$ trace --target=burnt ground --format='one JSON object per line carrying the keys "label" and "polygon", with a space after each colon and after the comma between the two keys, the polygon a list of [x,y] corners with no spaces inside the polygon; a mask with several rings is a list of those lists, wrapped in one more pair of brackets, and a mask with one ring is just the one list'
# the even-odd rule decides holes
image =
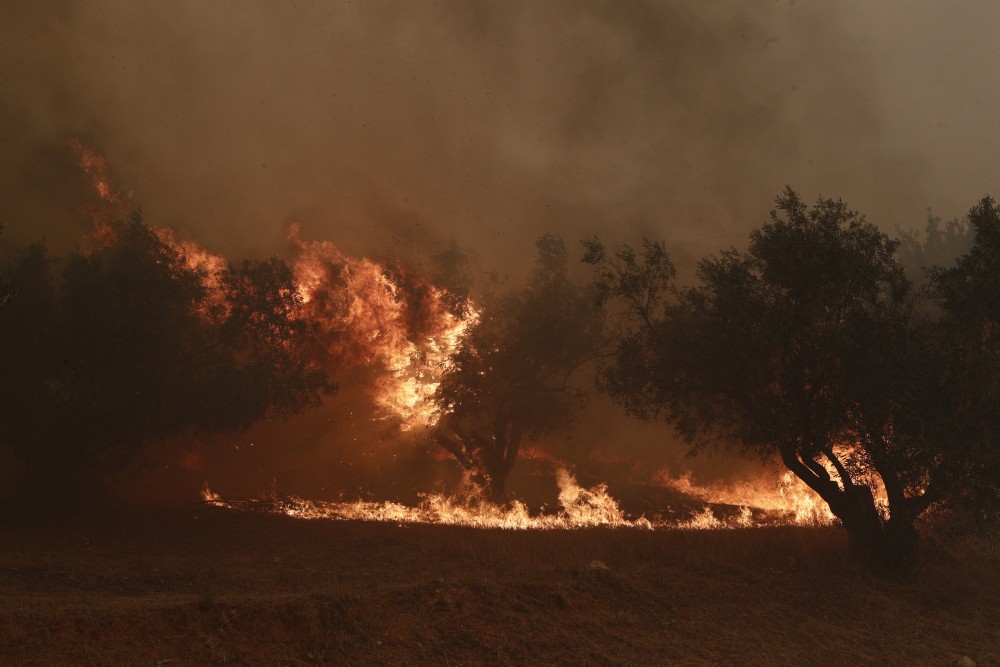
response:
{"label": "burnt ground", "polygon": [[982,665],[1000,665],[1000,560],[981,546],[928,544],[920,567],[906,579],[886,580],[866,576],[846,560],[844,538],[837,528],[779,528],[710,532],[593,529],[555,532],[503,532],[451,527],[300,520],[195,506],[102,519],[7,520],[0,532],[0,665],[407,665],[948,665],[964,654]]}

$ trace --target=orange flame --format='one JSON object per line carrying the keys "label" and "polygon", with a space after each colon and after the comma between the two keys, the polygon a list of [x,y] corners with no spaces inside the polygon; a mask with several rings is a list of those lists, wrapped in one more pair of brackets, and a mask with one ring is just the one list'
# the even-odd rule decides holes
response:
{"label": "orange flame", "polygon": [[[371,394],[384,416],[397,419],[403,430],[434,425],[439,416],[431,399],[464,331],[480,316],[471,303],[460,316],[447,307],[446,293],[422,279],[389,270],[371,259],[346,256],[329,241],[302,241],[297,224],[288,233],[298,252],[293,267],[298,292],[302,299],[301,316],[317,324],[323,336],[322,360],[333,373],[345,367],[376,367]],[[470,482],[460,495],[426,494],[418,508],[387,502],[315,502],[298,498],[268,501],[265,508],[296,517],[447,524],[510,529],[547,529],[598,526],[705,529],[746,527],[758,524],[751,508],[782,513],[781,523],[826,524],[834,520],[825,504],[788,472],[768,488],[758,483],[695,485],[688,473],[677,479],[661,472],[660,483],[712,504],[729,504],[741,507],[738,516],[718,518],[709,506],[692,518],[671,522],[627,518],[604,484],[585,490],[566,469],[557,469],[560,510],[554,514],[534,515],[518,500],[503,508],[484,501]],[[114,242],[114,221],[123,219],[135,211],[132,193],[119,190],[109,174],[108,159],[73,139],[69,147],[79,155],[79,168],[88,175],[103,205],[86,209],[95,227],[87,240],[92,251]],[[212,305],[226,307],[220,279],[227,261],[192,241],[180,239],[173,229],[153,228],[158,238],[176,252],[183,267],[199,273]],[[264,507],[264,501],[226,501],[205,486],[204,501],[224,508]],[[203,315],[211,316],[211,306]]]}
{"label": "orange flame", "polygon": [[119,191],[108,173],[109,169],[107,159],[78,140],[74,139],[69,141],[70,150],[79,155],[78,165],[81,170],[90,177],[92,185],[101,200],[101,206],[89,206],[85,209],[95,227],[87,240],[92,249],[104,248],[114,241],[112,222],[125,218],[135,210],[132,193]]}
{"label": "orange flame", "polygon": [[[101,206],[92,206],[85,209],[94,227],[87,240],[90,252],[106,247],[115,241],[115,232],[112,222],[125,219],[136,210],[132,193],[120,191],[109,174],[109,167],[106,157],[87,147],[78,140],[74,139],[69,142],[70,148],[80,156],[78,164],[81,170],[91,178],[93,187],[102,202]],[[193,241],[180,239],[174,230],[163,227],[153,227],[152,231],[160,241],[172,249],[177,255],[181,266],[198,273],[209,297],[209,306],[224,305],[225,298],[222,292],[221,275],[227,267],[227,261],[222,257],[212,253]],[[210,307],[203,315],[209,316]]]}
{"label": "orange flame", "polygon": [[[752,508],[782,514],[781,522],[799,525],[826,525],[834,522],[835,518],[824,501],[790,472],[785,472],[774,478],[764,474],[754,481],[734,482],[719,482],[701,485],[692,482],[690,470],[675,478],[665,468],[657,476],[657,481],[664,486],[709,503],[739,506],[745,521],[753,523],[746,513]],[[714,515],[706,508],[707,512],[694,518],[705,527],[715,527]]]}
{"label": "orange flame", "polygon": [[[792,480],[781,479],[775,491],[751,490],[754,486],[709,487],[693,485],[688,477],[679,479],[668,478],[675,488],[691,495],[704,494],[705,506],[700,512],[686,518],[650,520],[643,516],[629,519],[603,483],[589,489],[580,487],[573,475],[564,469],[556,469],[556,480],[559,490],[559,510],[555,513],[532,513],[524,503],[516,500],[504,506],[484,502],[482,491],[467,476],[462,490],[454,495],[425,494],[417,508],[392,502],[350,501],[323,502],[307,500],[295,496],[265,500],[226,500],[205,485],[202,496],[209,505],[230,509],[262,511],[287,515],[295,518],[453,525],[495,529],[520,530],[578,529],[597,526],[657,530],[705,530],[740,529],[779,525],[828,525],[835,521],[819,500],[800,493]],[[717,511],[712,505],[739,504],[736,514]]]}
{"label": "orange flame", "polygon": [[463,332],[476,317],[471,307],[462,318],[447,309],[444,291],[418,278],[407,276],[409,289],[404,289],[385,267],[367,258],[349,257],[328,241],[302,241],[298,225],[291,225],[288,235],[298,249],[294,270],[306,317],[320,326],[326,345],[325,358],[331,368],[377,366],[383,371],[375,381],[372,390],[376,404],[385,415],[398,419],[403,430],[433,425],[438,418],[431,398]]}
{"label": "orange flame", "polygon": [[312,501],[296,497],[263,501],[226,501],[205,485],[201,496],[207,504],[230,509],[257,509],[298,518],[451,525],[510,530],[550,530],[604,526],[652,529],[655,525],[643,517],[628,519],[603,485],[583,490],[568,471],[558,470],[560,510],[553,514],[533,514],[525,504],[516,500],[505,507],[482,501],[482,491],[467,477],[462,491],[456,495],[426,494],[418,507],[411,507],[397,503],[360,501],[340,502]]}
{"label": "orange flame", "polygon": [[[462,333],[477,316],[471,305],[460,317],[447,308],[446,293],[423,279],[403,274],[406,284],[384,266],[369,259],[346,256],[330,242],[301,240],[298,225],[292,225],[288,234],[298,250],[292,267],[303,304],[299,316],[317,324],[324,339],[319,361],[334,375],[346,368],[377,368],[369,389],[382,416],[396,419],[403,430],[435,424],[438,415],[431,399]],[[74,139],[69,145],[79,156],[79,167],[90,177],[103,205],[86,209],[95,227],[88,239],[91,251],[114,243],[114,221],[124,219],[135,210],[132,195],[119,190],[110,176],[107,159]],[[152,228],[157,237],[176,252],[182,266],[199,274],[209,297],[203,316],[227,312],[220,277],[227,267],[227,260],[192,241],[180,238],[172,228]]]}

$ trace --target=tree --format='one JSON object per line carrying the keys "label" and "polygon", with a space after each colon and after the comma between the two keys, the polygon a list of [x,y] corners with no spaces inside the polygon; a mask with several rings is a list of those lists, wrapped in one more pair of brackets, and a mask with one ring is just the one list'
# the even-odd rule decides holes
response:
{"label": "tree", "polygon": [[7,376],[0,405],[0,438],[24,461],[29,487],[49,496],[79,496],[143,459],[170,437],[239,430],[268,415],[295,413],[317,402],[319,394],[333,388],[326,376],[298,352],[309,331],[306,323],[295,316],[300,303],[290,270],[281,260],[245,261],[211,276],[186,264],[183,256],[136,216],[114,224],[110,241],[88,254],[76,253],[64,261],[51,259],[41,244],[23,250],[9,272],[20,297],[0,312],[0,351]]}
{"label": "tree", "polygon": [[505,482],[516,461],[521,444],[570,425],[585,393],[571,383],[575,372],[595,355],[600,343],[602,319],[592,294],[568,278],[565,246],[561,239],[546,235],[537,241],[537,263],[524,290],[493,295],[482,305],[479,317],[466,331],[441,380],[434,398],[442,415],[432,437],[466,468],[474,472],[496,501],[505,496]]}
{"label": "tree", "polygon": [[[972,247],[951,266],[931,269],[929,279],[931,297],[940,310],[927,356],[934,373],[922,389],[926,397],[911,416],[913,430],[922,433],[932,455],[941,462],[931,483],[940,486],[942,497],[952,504],[960,504],[981,515],[996,516],[1000,505],[1000,379],[1000,211],[995,200],[987,195],[969,211],[968,222],[973,238]],[[932,403],[944,409],[926,410],[925,406]]]}
{"label": "tree", "polygon": [[910,279],[918,283],[923,282],[934,267],[943,267],[954,263],[958,257],[968,252],[973,242],[973,231],[967,221],[956,219],[945,222],[928,210],[923,234],[919,236],[915,230],[897,230],[900,237],[900,245],[897,251],[897,255]]}
{"label": "tree", "polygon": [[[632,321],[619,338],[614,361],[600,371],[600,385],[637,417],[664,416],[696,451],[716,442],[767,458],[776,457],[828,504],[845,528],[854,553],[875,569],[899,568],[911,558],[918,543],[914,520],[945,491],[938,478],[942,456],[961,457],[961,452],[931,446],[917,419],[923,410],[945,415],[930,389],[939,379],[942,365],[927,353],[934,347],[935,322],[916,317],[910,285],[894,255],[897,244],[841,202],[823,198],[811,209],[789,188],[778,199],[770,221],[752,233],[747,251],[728,250],[699,262],[697,286],[678,289],[673,283],[673,271],[662,245],[647,243],[640,261],[629,248],[610,257],[598,241],[589,243],[585,260],[599,269],[597,282],[605,298],[621,301]],[[879,507],[873,490],[885,488],[887,507]]]}

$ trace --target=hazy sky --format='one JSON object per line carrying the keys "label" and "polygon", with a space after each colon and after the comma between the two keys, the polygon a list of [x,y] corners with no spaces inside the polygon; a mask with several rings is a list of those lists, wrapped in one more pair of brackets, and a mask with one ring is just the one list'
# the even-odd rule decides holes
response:
{"label": "hazy sky", "polygon": [[744,240],[748,231],[765,219],[776,193],[788,182],[807,197],[839,196],[882,226],[921,225],[928,205],[944,216],[960,215],[985,192],[997,192],[994,159],[1000,153],[999,4],[990,2],[874,1],[590,2],[247,2],[90,0],[64,3],[5,2],[0,14],[0,174],[1,214],[12,240],[82,229],[70,216],[82,193],[64,144],[76,135],[107,154],[121,184],[133,191],[151,223],[185,227],[210,247],[236,255],[280,250],[285,223],[299,219],[307,236],[329,238],[349,250],[383,253],[409,245],[433,248],[453,237],[476,251],[484,264],[505,269],[532,250],[531,239],[545,230],[576,240],[598,233],[612,241],[647,235],[666,239],[680,262]]}
{"label": "hazy sky", "polygon": [[[1000,195],[995,163],[1000,151],[1000,39],[1000,3],[983,1],[749,0],[668,2],[547,0],[358,2],[170,1],[98,0],[55,2],[5,0],[0,11],[0,210],[5,246],[46,236],[56,253],[71,249],[88,224],[79,209],[91,194],[66,143],[77,137],[107,155],[119,184],[134,193],[150,224],[181,227],[210,248],[234,257],[282,252],[287,223],[298,220],[306,239],[330,239],[348,252],[421,258],[454,239],[478,258],[477,266],[512,273],[527,265],[536,235],[554,231],[573,241],[598,234],[613,244],[646,236],[663,239],[682,268],[706,253],[744,243],[749,231],[765,220],[777,193],[789,183],[810,201],[820,195],[842,198],[887,230],[922,225],[927,206],[946,217],[961,215],[985,192]],[[677,468],[682,445],[664,447],[666,432],[628,421],[602,402],[572,447],[628,458],[659,457]],[[274,442],[352,440],[353,429],[318,413],[300,420],[294,438],[281,426]],[[303,460],[324,479],[335,471],[342,449],[324,446]],[[733,460],[700,459],[690,465],[722,475]],[[284,476],[269,464],[258,471],[265,478]]]}

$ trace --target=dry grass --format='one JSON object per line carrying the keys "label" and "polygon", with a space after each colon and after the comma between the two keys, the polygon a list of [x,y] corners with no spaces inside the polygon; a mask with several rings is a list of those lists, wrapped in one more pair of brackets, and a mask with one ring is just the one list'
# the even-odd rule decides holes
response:
{"label": "dry grass", "polygon": [[[783,528],[721,532],[654,532],[611,530],[534,533],[510,533],[459,528],[299,521],[196,507],[180,512],[2,527],[0,558],[0,664],[25,665],[467,665],[947,665],[966,654],[982,665],[1000,665],[1000,576],[995,559],[984,552],[930,547],[920,569],[906,580],[886,581],[865,576],[844,559],[844,539],[836,529]],[[593,559],[605,562],[610,570],[590,569]]]}

